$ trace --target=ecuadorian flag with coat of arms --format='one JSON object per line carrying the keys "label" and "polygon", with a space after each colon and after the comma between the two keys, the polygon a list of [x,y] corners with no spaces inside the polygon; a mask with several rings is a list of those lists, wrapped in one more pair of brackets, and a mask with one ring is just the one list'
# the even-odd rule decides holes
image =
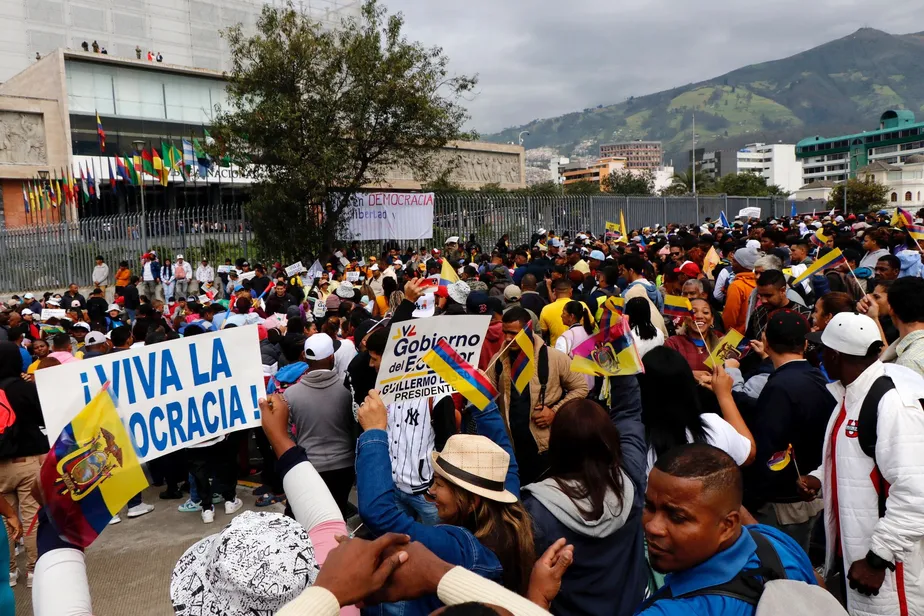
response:
{"label": "ecuadorian flag with coat of arms", "polygon": [[41,485],[49,518],[61,537],[71,543],[81,547],[88,547],[104,529],[115,514],[133,497],[149,485],[136,454],[131,439],[120,418],[108,383],[64,429],[53,445],[41,468]]}

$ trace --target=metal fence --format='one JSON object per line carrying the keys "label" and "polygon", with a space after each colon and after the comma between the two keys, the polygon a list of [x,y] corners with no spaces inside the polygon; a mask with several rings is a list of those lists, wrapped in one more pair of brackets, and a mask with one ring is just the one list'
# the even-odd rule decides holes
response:
{"label": "metal fence", "polygon": [[[27,227],[0,229],[0,291],[11,292],[63,288],[73,281],[82,286],[90,285],[95,256],[102,256],[113,274],[120,261],[126,260],[137,272],[141,253],[154,249],[163,258],[181,254],[195,267],[204,256],[214,265],[231,258],[275,260],[276,255],[256,255],[253,237],[241,205],[224,204],[148,213],[143,221],[140,213],[86,218],[74,221]],[[715,197],[533,196],[518,195],[467,194],[463,195],[439,195],[435,198],[433,239],[422,243],[441,246],[447,237],[456,235],[466,238],[473,233],[486,249],[506,232],[514,245],[527,242],[531,234],[541,227],[560,233],[586,231],[603,234],[606,221],[618,222],[622,211],[630,228],[669,223],[701,223],[708,217],[717,220],[721,211],[731,220],[744,207],[759,207],[763,217],[789,215],[793,203],[780,198]],[[803,214],[827,207],[823,201],[795,202],[796,213]],[[364,242],[364,251],[379,252],[384,242]],[[144,224],[147,237],[146,243],[141,239]]]}

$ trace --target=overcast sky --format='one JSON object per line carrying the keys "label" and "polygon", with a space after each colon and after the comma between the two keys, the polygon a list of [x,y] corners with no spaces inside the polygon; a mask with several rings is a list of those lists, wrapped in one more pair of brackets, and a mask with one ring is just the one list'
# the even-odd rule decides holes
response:
{"label": "overcast sky", "polygon": [[425,44],[442,46],[450,58],[455,72],[479,75],[478,95],[468,106],[472,118],[471,126],[484,133],[597,105],[616,103],[631,95],[642,95],[717,76],[749,64],[786,57],[851,33],[865,25],[895,34],[924,31],[924,3],[920,0],[765,0],[761,2],[731,0],[617,0],[609,2],[581,0],[383,0],[391,11],[405,14],[407,37]]}

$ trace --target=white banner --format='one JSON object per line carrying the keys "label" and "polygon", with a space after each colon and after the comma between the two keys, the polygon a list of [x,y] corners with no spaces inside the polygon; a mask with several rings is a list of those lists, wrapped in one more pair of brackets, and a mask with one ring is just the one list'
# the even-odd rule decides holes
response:
{"label": "white banner", "polygon": [[265,396],[257,327],[247,326],[170,341],[36,371],[35,380],[45,419],[49,443],[53,444],[63,429],[84,407],[107,381],[111,381],[111,390],[117,401],[117,409],[142,461],[148,461],[229,432],[261,426],[258,399]]}
{"label": "white banner", "polygon": [[491,317],[463,315],[420,319],[392,324],[388,342],[383,355],[375,387],[380,393],[385,404],[453,393],[454,389],[420,360],[440,339],[446,339],[449,345],[470,364],[477,366],[481,350]]}
{"label": "white banner", "polygon": [[430,193],[363,193],[355,196],[355,204],[348,208],[347,215],[349,222],[349,239],[364,240],[383,240],[387,239],[406,240],[431,239],[433,231],[433,216],[434,194]]}
{"label": "white banner", "polygon": [[360,277],[360,271],[352,271],[346,273],[346,277],[347,281],[352,282],[350,283],[358,282]]}
{"label": "white banner", "polygon": [[44,322],[51,318],[55,318],[62,319],[66,318],[66,309],[55,309],[43,308],[40,315],[40,320]]}
{"label": "white banner", "polygon": [[285,268],[285,272],[287,277],[292,277],[300,273],[304,268],[301,261],[298,261],[290,265]]}
{"label": "white banner", "polygon": [[747,207],[739,210],[737,218],[761,218],[761,209],[758,207]]}

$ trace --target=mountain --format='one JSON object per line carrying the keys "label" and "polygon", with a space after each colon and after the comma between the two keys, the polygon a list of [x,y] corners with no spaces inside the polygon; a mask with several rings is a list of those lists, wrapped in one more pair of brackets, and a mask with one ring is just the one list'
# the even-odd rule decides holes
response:
{"label": "mountain", "polygon": [[888,108],[905,108],[924,115],[924,33],[893,35],[865,27],[848,36],[781,60],[751,65],[705,81],[623,101],[618,103],[540,120],[481,137],[486,141],[515,142],[519,131],[529,130],[527,148],[552,147],[562,155],[589,154],[596,156],[601,143],[628,140],[663,140],[666,160],[680,167],[688,167],[692,133],[691,110],[696,112],[697,147],[709,149],[737,148],[749,142],[794,142],[812,135],[833,136],[877,127],[879,115]]}

